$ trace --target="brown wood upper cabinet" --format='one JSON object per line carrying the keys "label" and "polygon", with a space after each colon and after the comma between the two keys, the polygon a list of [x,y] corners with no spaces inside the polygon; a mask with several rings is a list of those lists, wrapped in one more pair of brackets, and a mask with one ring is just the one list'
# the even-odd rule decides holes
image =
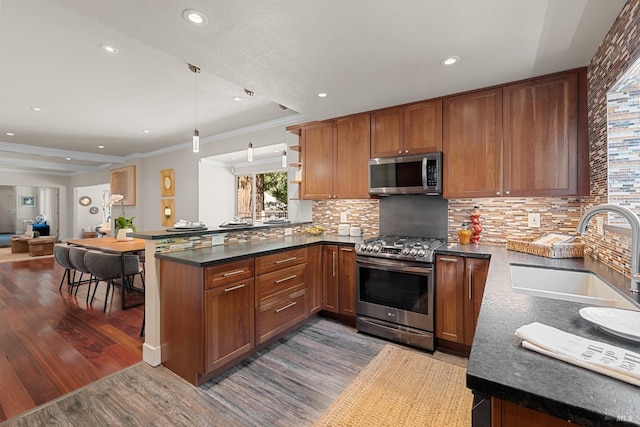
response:
{"label": "brown wood upper cabinet", "polygon": [[371,158],[387,157],[425,153],[429,152],[442,151],[442,99],[423,102],[376,111],[371,113]]}
{"label": "brown wood upper cabinet", "polygon": [[352,198],[369,198],[367,175],[367,161],[370,156],[370,115],[367,113],[324,122],[316,123],[301,128],[300,139],[303,156],[303,198],[312,200],[323,199]]}
{"label": "brown wood upper cabinet", "polygon": [[582,195],[588,190],[588,144],[586,128],[586,70],[581,69],[494,88],[446,98],[443,103],[443,180],[444,184],[443,197],[448,198],[515,196],[559,196]]}

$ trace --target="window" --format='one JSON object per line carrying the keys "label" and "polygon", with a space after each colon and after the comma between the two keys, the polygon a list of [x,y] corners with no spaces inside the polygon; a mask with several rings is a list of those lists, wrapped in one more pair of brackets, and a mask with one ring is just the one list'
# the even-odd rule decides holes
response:
{"label": "window", "polygon": [[287,217],[288,210],[287,175],[287,171],[276,171],[236,176],[236,216],[243,220],[248,220],[254,222],[263,222],[270,219],[283,219]]}

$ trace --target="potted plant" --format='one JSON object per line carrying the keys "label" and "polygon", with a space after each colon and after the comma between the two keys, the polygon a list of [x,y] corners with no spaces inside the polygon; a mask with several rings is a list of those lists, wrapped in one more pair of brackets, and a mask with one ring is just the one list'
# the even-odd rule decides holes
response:
{"label": "potted plant", "polygon": [[109,198],[105,204],[105,208],[111,208],[114,204],[121,203],[122,209],[122,214],[116,218],[114,222],[115,236],[117,240],[132,240],[133,238],[126,235],[130,232],[136,231],[136,227],[133,223],[134,217],[126,218],[125,214],[124,205],[122,202],[125,196],[118,194],[112,194]]}

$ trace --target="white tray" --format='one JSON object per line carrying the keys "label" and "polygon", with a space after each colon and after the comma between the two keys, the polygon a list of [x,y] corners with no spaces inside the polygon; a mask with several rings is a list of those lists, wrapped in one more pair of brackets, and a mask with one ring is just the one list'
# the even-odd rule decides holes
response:
{"label": "white tray", "polygon": [[615,308],[589,307],[579,309],[579,314],[586,320],[598,326],[604,331],[619,337],[637,342],[640,342],[640,312]]}

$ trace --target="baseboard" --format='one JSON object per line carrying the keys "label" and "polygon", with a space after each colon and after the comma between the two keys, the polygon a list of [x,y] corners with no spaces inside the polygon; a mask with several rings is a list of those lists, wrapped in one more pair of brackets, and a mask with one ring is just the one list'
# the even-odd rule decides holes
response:
{"label": "baseboard", "polygon": [[143,347],[143,361],[152,366],[159,366],[161,363],[161,346],[155,347],[151,346],[144,342]]}

